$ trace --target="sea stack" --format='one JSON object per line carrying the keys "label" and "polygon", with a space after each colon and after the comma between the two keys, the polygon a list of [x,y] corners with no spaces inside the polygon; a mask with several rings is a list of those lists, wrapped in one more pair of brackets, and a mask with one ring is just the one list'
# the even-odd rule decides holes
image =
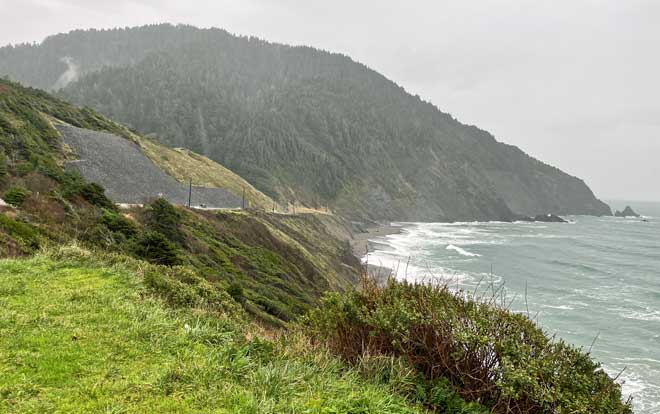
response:
{"label": "sea stack", "polygon": [[538,215],[531,220],[537,222],[560,223],[567,223],[567,221],[560,217],[554,214],[549,214],[545,215]]}
{"label": "sea stack", "polygon": [[618,217],[642,217],[637,213],[629,206],[628,206],[622,211],[616,211],[615,216]]}

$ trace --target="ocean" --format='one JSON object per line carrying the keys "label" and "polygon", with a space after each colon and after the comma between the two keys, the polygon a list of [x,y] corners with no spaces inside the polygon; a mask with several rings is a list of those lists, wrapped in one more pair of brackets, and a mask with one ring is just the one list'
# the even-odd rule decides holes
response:
{"label": "ocean", "polygon": [[[540,325],[548,334],[555,334],[571,343],[588,349],[593,343],[592,354],[613,377],[618,375],[625,395],[633,395],[635,412],[639,414],[660,414],[660,203],[630,203],[645,219],[605,217],[569,216],[570,224],[544,223],[392,223],[401,227],[401,232],[370,240],[369,254],[364,258],[369,264],[392,268],[398,279],[446,283],[453,288],[473,291],[476,286],[504,285],[508,299],[514,300],[512,309],[536,315]],[[611,202],[613,208],[624,209],[626,202]]]}

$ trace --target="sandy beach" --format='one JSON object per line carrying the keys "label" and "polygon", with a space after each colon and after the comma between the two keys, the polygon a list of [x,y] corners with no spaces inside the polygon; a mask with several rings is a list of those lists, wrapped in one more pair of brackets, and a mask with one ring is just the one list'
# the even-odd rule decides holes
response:
{"label": "sandy beach", "polygon": [[[397,234],[401,232],[402,227],[398,226],[383,224],[369,226],[353,233],[353,237],[351,241],[351,247],[354,255],[361,260],[373,248],[370,244],[370,240],[392,234]],[[387,280],[393,274],[393,269],[385,267],[369,264],[367,270],[369,276],[377,280],[379,284],[385,284]]]}
{"label": "sandy beach", "polygon": [[354,232],[351,242],[351,248],[355,256],[361,259],[369,252],[369,241],[377,237],[380,237],[392,234],[397,234],[401,232],[402,227],[391,225],[381,224],[383,225],[375,225],[364,228],[362,232]]}

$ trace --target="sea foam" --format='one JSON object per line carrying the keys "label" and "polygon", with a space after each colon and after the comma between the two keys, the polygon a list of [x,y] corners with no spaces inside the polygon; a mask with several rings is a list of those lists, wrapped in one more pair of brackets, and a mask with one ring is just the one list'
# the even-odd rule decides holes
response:
{"label": "sea foam", "polygon": [[451,244],[446,247],[447,250],[450,250],[455,251],[461,255],[469,257],[480,257],[481,255],[474,253],[468,251],[452,244]]}

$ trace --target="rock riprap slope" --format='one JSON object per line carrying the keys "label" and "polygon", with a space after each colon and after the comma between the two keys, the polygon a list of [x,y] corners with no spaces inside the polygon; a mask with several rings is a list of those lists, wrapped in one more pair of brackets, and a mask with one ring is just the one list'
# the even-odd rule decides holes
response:
{"label": "rock riprap slope", "polygon": [[[187,205],[189,189],[187,185],[177,181],[154,164],[141,150],[137,144],[113,134],[83,129],[68,125],[57,125],[57,129],[61,133],[63,142],[71,148],[75,154],[76,159],[67,162],[67,168],[78,170],[86,180],[100,184],[106,189],[106,195],[114,201],[120,203],[143,203],[158,197],[164,198],[174,204]],[[191,205],[197,206],[202,205],[212,208],[241,208],[242,199],[224,189],[193,186]]]}

